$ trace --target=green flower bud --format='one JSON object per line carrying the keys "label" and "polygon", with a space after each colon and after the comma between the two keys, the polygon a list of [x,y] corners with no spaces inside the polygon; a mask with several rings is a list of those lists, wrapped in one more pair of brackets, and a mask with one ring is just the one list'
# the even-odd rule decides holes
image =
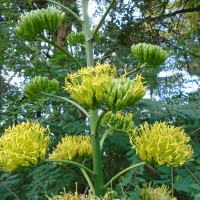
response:
{"label": "green flower bud", "polygon": [[85,42],[85,37],[83,32],[79,32],[75,33],[76,32],[71,32],[69,35],[68,33],[67,40],[69,44],[74,46],[79,45],[83,45]]}
{"label": "green flower bud", "polygon": [[8,127],[3,134],[0,139],[0,165],[4,170],[9,171],[13,171],[22,167],[26,166],[30,166],[37,165],[39,161],[42,161],[45,157],[50,139],[49,135],[50,133],[49,129],[47,129],[41,126],[38,122],[34,122],[32,123],[27,121],[26,123],[22,123],[12,127]]}
{"label": "green flower bud", "polygon": [[59,83],[58,81],[54,79],[55,80],[50,80],[46,77],[36,76],[25,86],[24,91],[25,95],[30,98],[35,99],[41,97],[41,92],[50,93],[55,93],[59,88]]}
{"label": "green flower bud", "polygon": [[18,22],[18,26],[14,28],[15,33],[20,37],[25,40],[28,41],[36,40],[37,38],[44,34],[44,30],[51,32],[55,31],[56,29],[60,27],[64,18],[65,14],[65,13],[53,7],[48,7],[50,8],[44,9],[31,11],[31,12],[25,15],[21,15],[20,19]]}
{"label": "green flower bud", "polygon": [[156,45],[148,44],[144,43],[140,43],[135,45],[134,46],[133,44],[131,48],[132,52],[137,59],[143,64],[147,63],[147,66],[155,68],[163,64],[165,61],[169,56],[167,52],[160,47]]}
{"label": "green flower bud", "polygon": [[65,136],[62,140],[57,146],[49,157],[51,159],[58,159],[71,160],[75,160],[79,159],[79,157],[85,158],[93,156],[92,155],[92,149],[91,140],[90,136]]}
{"label": "green flower bud", "polygon": [[186,161],[192,159],[192,149],[191,145],[187,144],[191,137],[187,136],[181,128],[167,125],[167,123],[163,122],[157,123],[150,125],[146,123],[138,129],[133,131],[130,135],[130,141],[140,158],[145,161],[159,166],[164,165],[176,167],[183,165]]}
{"label": "green flower bud", "polygon": [[111,82],[109,87],[105,87],[103,97],[106,104],[110,111],[111,110],[118,111],[128,106],[134,105],[135,104],[140,100],[142,99],[146,92],[146,88],[143,85],[142,80],[141,82],[142,77],[140,76],[138,76],[134,79],[136,80],[130,80],[130,78],[126,78],[122,77],[117,79],[113,79],[113,81]]}
{"label": "green flower bud", "polygon": [[[85,39],[84,32],[78,32],[74,33],[76,32],[71,32],[69,35],[68,33],[67,40],[70,45],[77,46],[77,45],[82,46],[85,44]],[[96,34],[98,35],[95,35],[95,37],[93,41],[98,41],[100,38],[100,34]],[[95,30],[92,30],[92,34],[94,31]]]}
{"label": "green flower bud", "polygon": [[134,126],[132,119],[132,114],[125,114],[127,115],[122,114],[119,110],[116,114],[114,114],[110,111],[103,116],[103,117],[101,121],[101,125],[107,129],[112,128],[116,130],[121,131],[128,133],[131,132]]}

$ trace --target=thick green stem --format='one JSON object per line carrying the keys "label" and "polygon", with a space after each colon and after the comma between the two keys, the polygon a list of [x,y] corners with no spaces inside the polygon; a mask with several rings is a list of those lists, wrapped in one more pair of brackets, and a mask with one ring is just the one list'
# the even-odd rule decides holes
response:
{"label": "thick green stem", "polygon": [[93,160],[93,166],[94,180],[95,192],[95,196],[100,197],[102,196],[104,192],[103,191],[104,179],[102,161],[102,156],[100,146],[100,136],[99,134],[95,132],[97,124],[98,116],[98,110],[91,110],[90,113],[90,122],[91,138],[92,142]]}
{"label": "thick green stem", "polygon": [[82,0],[82,4],[83,18],[83,28],[85,36],[85,42],[86,52],[87,66],[94,66],[93,51],[92,34],[91,34],[89,18],[88,11],[88,4],[89,0]]}
{"label": "thick green stem", "polygon": [[[90,123],[91,139],[92,143],[93,159],[93,166],[94,180],[94,184],[95,196],[99,197],[103,196],[104,192],[103,190],[104,180],[103,170],[102,161],[102,155],[100,147],[100,135],[97,130],[98,130],[98,124],[99,126],[98,119],[98,111],[97,109],[95,110],[91,110],[90,113]],[[88,67],[94,66],[93,52],[93,48],[92,35],[90,28],[90,24],[88,12],[88,4],[89,0],[82,0],[82,2],[83,22],[82,22],[85,38],[86,58]],[[103,18],[99,24],[100,24],[96,30],[96,33],[105,18],[104,16]]]}

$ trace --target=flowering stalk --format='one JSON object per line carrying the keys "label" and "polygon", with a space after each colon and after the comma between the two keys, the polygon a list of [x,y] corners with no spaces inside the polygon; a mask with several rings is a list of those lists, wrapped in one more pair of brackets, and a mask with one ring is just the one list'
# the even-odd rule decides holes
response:
{"label": "flowering stalk", "polygon": [[102,163],[102,158],[100,146],[100,134],[95,132],[98,118],[98,111],[97,109],[95,110],[91,110],[90,113],[90,125],[91,137],[93,156],[93,166],[94,180],[95,192],[95,196],[99,196],[98,197],[102,196],[103,191],[102,190],[104,183],[104,179]]}
{"label": "flowering stalk", "polygon": [[[93,156],[93,171],[95,175],[94,176],[94,181],[95,195],[98,197],[102,196],[102,188],[104,184],[104,180],[102,162],[101,152],[100,145],[100,138],[99,133],[96,132],[97,128],[98,112],[97,108],[93,110],[90,110],[90,125],[91,137]],[[87,64],[88,67],[94,66],[93,51],[92,34],[90,28],[89,21],[88,8],[88,4],[89,0],[82,0],[83,21],[83,28],[85,36],[85,41]]]}

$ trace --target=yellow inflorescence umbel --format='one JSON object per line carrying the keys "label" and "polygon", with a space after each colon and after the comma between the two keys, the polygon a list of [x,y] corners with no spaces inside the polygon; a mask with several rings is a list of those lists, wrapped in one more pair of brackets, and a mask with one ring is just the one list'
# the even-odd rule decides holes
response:
{"label": "yellow inflorescence umbel", "polygon": [[165,185],[159,186],[161,187],[156,186],[156,187],[151,186],[151,184],[149,184],[149,186],[142,189],[141,192],[141,199],[144,200],[177,200],[177,198],[176,197],[172,197],[171,191],[169,187]]}
{"label": "yellow inflorescence umbel", "polygon": [[116,72],[116,70],[111,68],[109,64],[104,64],[96,63],[98,64],[94,67],[89,67],[83,68],[79,70],[76,73],[72,74],[68,74],[68,75],[65,80],[66,84],[65,85],[65,90],[69,92],[72,98],[79,102],[82,105],[88,108],[93,109],[99,108],[103,95],[103,88],[108,87],[109,87],[111,81],[114,77]]}
{"label": "yellow inflorescence umbel", "polygon": [[48,146],[50,139],[49,135],[50,133],[49,129],[45,128],[42,126],[37,122],[30,122],[28,121],[9,128],[8,127],[3,134],[0,139],[0,167],[7,171],[13,171],[24,166],[31,166],[35,165],[40,161],[44,159],[47,151],[48,150]]}
{"label": "yellow inflorescence umbel", "polygon": [[190,140],[190,137],[186,135],[182,129],[178,127],[171,126],[164,122],[156,123],[150,126],[146,121],[145,124],[138,129],[139,130],[134,130],[132,135],[130,135],[130,141],[140,158],[143,160],[156,165],[164,165],[176,167],[183,165],[187,160],[192,158],[192,149],[191,145],[187,144]]}
{"label": "yellow inflorescence umbel", "polygon": [[90,136],[65,136],[62,140],[57,146],[53,152],[49,157],[51,159],[58,159],[69,160],[73,160],[79,157],[89,157],[92,155],[92,151],[91,140]]}

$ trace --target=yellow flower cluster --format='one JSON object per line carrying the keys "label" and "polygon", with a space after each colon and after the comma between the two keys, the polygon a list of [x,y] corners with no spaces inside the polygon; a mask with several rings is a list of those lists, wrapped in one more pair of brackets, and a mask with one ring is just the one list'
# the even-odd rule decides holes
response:
{"label": "yellow flower cluster", "polygon": [[146,123],[137,130],[133,131],[133,133],[130,137],[130,141],[140,158],[143,160],[156,165],[164,165],[176,167],[183,165],[187,159],[192,159],[192,150],[191,145],[187,144],[190,140],[190,137],[186,135],[182,129],[178,127],[171,126],[164,122],[157,123],[157,121],[154,125],[150,125]]}
{"label": "yellow flower cluster", "polygon": [[82,105],[86,107],[91,109],[95,109],[99,107],[102,100],[103,94],[103,88],[105,87],[109,87],[111,81],[114,77],[116,72],[116,70],[111,68],[109,64],[104,64],[96,63],[98,64],[94,67],[89,67],[83,68],[79,70],[76,73],[72,74],[68,74],[68,75],[65,80],[66,84],[65,86],[65,90],[69,92],[72,98],[79,102]]}
{"label": "yellow flower cluster", "polygon": [[59,143],[53,152],[49,157],[51,159],[60,159],[69,160],[73,160],[77,158],[82,156],[85,157],[89,157],[92,155],[92,151],[91,140],[90,136],[66,136],[64,137],[63,137],[61,142],[59,142]]}
{"label": "yellow flower cluster", "polygon": [[31,122],[27,121],[25,124],[25,122],[9,128],[5,130],[3,134],[0,139],[0,165],[4,170],[9,171],[13,171],[24,166],[28,166],[37,165],[37,163],[45,158],[46,153],[48,149],[48,146],[50,139],[49,135],[50,133],[49,129],[43,127],[37,122]]}
{"label": "yellow flower cluster", "polygon": [[141,192],[141,196],[142,200],[177,200],[177,198],[176,197],[172,197],[171,195],[171,191],[169,187],[165,185],[163,185],[160,187],[152,187],[150,183],[149,186],[142,189]]}
{"label": "yellow flower cluster", "polygon": [[107,128],[107,129],[112,128],[121,131],[128,132],[132,131],[132,130],[134,126],[132,119],[132,114],[127,114],[125,115],[123,114],[119,111],[114,114],[110,111],[104,115],[101,121],[101,125]]}
{"label": "yellow flower cluster", "polygon": [[[50,200],[92,200],[96,199],[96,200],[97,200],[97,197],[95,198],[95,196],[93,195],[91,191],[90,190],[88,195],[84,194],[78,194],[78,192],[73,193],[71,192],[67,192],[69,193],[64,192],[64,194],[53,196],[53,198],[47,198]],[[105,200],[107,200],[106,198]]]}

